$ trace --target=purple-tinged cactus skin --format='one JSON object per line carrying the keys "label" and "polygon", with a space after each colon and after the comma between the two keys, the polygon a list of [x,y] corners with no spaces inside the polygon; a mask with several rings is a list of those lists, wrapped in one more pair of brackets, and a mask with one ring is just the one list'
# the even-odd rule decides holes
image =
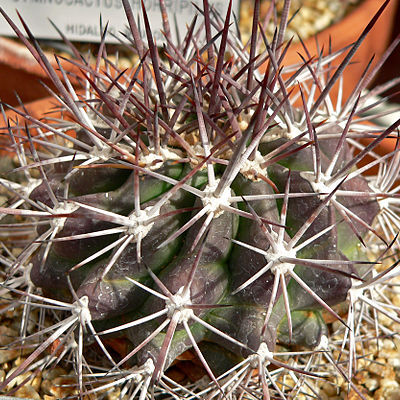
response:
{"label": "purple-tinged cactus skin", "polygon": [[[19,345],[38,347],[0,383],[3,392],[13,379],[29,370],[32,376],[46,368],[73,359],[77,377],[75,398],[103,398],[104,392],[120,388],[120,399],[174,398],[203,399],[315,398],[319,392],[318,379],[324,376],[323,366],[311,362],[318,354],[330,351],[331,320],[337,321],[343,334],[340,361],[329,358],[335,372],[346,379],[349,390],[360,393],[352,380],[357,368],[356,335],[368,329],[379,335],[378,312],[399,323],[400,309],[375,292],[397,274],[399,212],[396,185],[400,163],[397,119],[388,128],[362,124],[360,120],[369,98],[363,91],[400,39],[390,47],[379,64],[360,79],[345,106],[334,107],[330,91],[389,1],[385,1],[359,39],[351,45],[335,70],[332,64],[335,55],[309,57],[296,66],[285,66],[284,22],[270,44],[260,29],[256,14],[249,44],[243,45],[232,28],[231,1],[226,16],[218,15],[206,0],[181,41],[173,41],[165,1],[161,0],[166,45],[156,47],[143,1],[143,20],[137,21],[127,0],[122,0],[131,32],[124,49],[139,57],[138,66],[124,71],[106,57],[104,37],[95,64],[84,56],[68,61],[81,71],[78,78],[82,91],[73,87],[70,74],[60,65],[62,80],[46,59],[38,43],[21,18],[28,40],[2,10],[1,12],[50,77],[58,91],[52,95],[68,118],[35,118],[26,111],[2,104],[4,145],[19,159],[15,169],[3,174],[0,183],[9,195],[8,203],[0,208],[3,246],[5,273],[1,289],[24,308]],[[205,373],[201,382],[175,382],[168,373],[187,350],[196,356]],[[392,153],[379,157],[375,150],[382,140],[398,140]],[[37,312],[41,315],[36,332],[27,332],[29,314]],[[118,354],[108,346],[109,338],[129,344]],[[286,373],[297,376],[295,384],[280,384]],[[394,262],[378,273],[376,266],[388,258]],[[374,89],[374,94],[381,94],[399,80]],[[19,117],[7,120],[5,109],[9,108]],[[65,42],[76,56],[78,52],[69,41]],[[363,167],[358,166],[368,156],[373,158]],[[260,63],[268,63],[264,73],[259,70]],[[284,14],[288,11],[290,0],[285,0]],[[145,38],[140,35],[139,25],[144,26]],[[367,249],[376,248],[372,260]],[[370,170],[378,165],[379,171],[376,176]],[[359,139],[371,139],[366,146]]]}

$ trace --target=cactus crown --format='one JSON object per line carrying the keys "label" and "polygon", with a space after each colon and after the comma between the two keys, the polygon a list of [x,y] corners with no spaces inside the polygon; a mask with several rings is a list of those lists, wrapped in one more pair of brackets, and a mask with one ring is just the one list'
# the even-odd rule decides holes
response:
{"label": "cactus crown", "polygon": [[[326,321],[336,319],[344,335],[342,360],[328,359],[355,391],[352,377],[357,359],[355,333],[373,327],[377,310],[398,322],[398,309],[384,300],[374,301],[373,290],[395,274],[397,263],[377,274],[376,265],[397,253],[398,238],[389,218],[397,221],[397,175],[399,168],[398,141],[392,153],[380,156],[374,151],[385,138],[395,136],[399,121],[384,129],[360,123],[369,97],[363,91],[397,42],[386,52],[381,63],[363,75],[347,101],[334,107],[330,94],[356,50],[387,4],[382,6],[350,50],[324,56],[309,57],[296,66],[285,67],[285,55],[290,45],[283,41],[287,20],[284,9],[281,24],[270,42],[258,27],[259,17],[255,13],[251,40],[243,46],[231,25],[231,1],[226,17],[216,14],[206,0],[180,42],[171,41],[169,20],[164,12],[165,45],[156,47],[143,3],[144,40],[127,0],[122,0],[132,35],[124,45],[140,59],[136,68],[122,70],[108,59],[103,40],[94,63],[82,55],[66,40],[77,58],[64,63],[56,55],[59,71],[55,70],[26,26],[29,42],[6,14],[2,13],[54,82],[58,94],[50,90],[63,110],[54,118],[37,119],[24,108],[12,109],[19,117],[5,123],[6,147],[18,157],[18,167],[1,178],[1,185],[8,191],[10,200],[2,209],[2,229],[11,240],[3,243],[6,276],[1,291],[10,291],[24,309],[20,341],[25,347],[40,340],[41,345],[0,384],[3,390],[15,377],[28,370],[35,372],[74,356],[77,378],[77,396],[102,393],[120,384],[122,398],[161,396],[196,398],[268,398],[289,398],[318,392],[315,378],[324,375],[317,367],[321,349],[328,355],[332,348]],[[171,366],[188,350],[199,360],[209,384],[199,381],[185,385],[170,378]],[[52,326],[28,328],[29,316],[38,312],[55,320]],[[30,368],[44,350],[53,347],[58,343],[36,370]],[[127,347],[117,355],[110,347],[116,338]],[[298,383],[281,384],[287,372],[298,378]],[[336,307],[340,302],[348,306],[348,317]],[[331,64],[337,55],[344,55],[336,70]],[[378,175],[363,176],[374,166],[379,166]],[[376,247],[375,258],[368,258],[367,247]],[[9,245],[23,250],[13,258]],[[358,166],[368,156],[373,156],[365,167]],[[76,69],[67,73],[66,64]],[[308,351],[293,352],[299,346]],[[387,85],[374,90],[379,94]]]}

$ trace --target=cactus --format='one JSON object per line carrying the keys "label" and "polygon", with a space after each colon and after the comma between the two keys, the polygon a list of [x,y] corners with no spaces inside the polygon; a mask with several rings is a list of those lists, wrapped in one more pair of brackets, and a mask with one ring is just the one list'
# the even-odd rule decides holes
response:
{"label": "cactus", "polygon": [[[84,56],[69,62],[82,72],[77,78],[84,90],[76,92],[61,62],[61,80],[26,25],[29,42],[6,14],[2,13],[54,82],[58,92],[53,94],[63,111],[61,117],[37,119],[25,110],[8,107],[20,117],[5,124],[8,151],[17,154],[19,165],[0,180],[9,195],[9,203],[1,208],[3,233],[13,240],[3,242],[6,277],[1,291],[13,293],[15,303],[22,302],[24,309],[19,345],[40,344],[1,384],[2,391],[16,376],[32,369],[32,374],[72,356],[77,374],[77,397],[103,392],[120,384],[122,398],[172,395],[176,398],[254,398],[292,398],[306,390],[299,384],[287,388],[268,368],[268,364],[292,373],[311,388],[322,373],[311,361],[330,347],[327,320],[339,320],[345,336],[342,346],[345,367],[332,358],[328,359],[356,392],[352,379],[356,363],[357,322],[369,327],[379,311],[399,323],[398,308],[369,294],[397,270],[397,262],[378,274],[374,270],[382,260],[396,255],[398,244],[396,223],[388,225],[387,212],[397,221],[395,180],[399,169],[398,142],[392,154],[377,156],[374,149],[385,139],[396,135],[400,120],[385,129],[363,125],[357,120],[366,108],[367,95],[361,93],[397,43],[392,45],[375,68],[361,78],[347,102],[333,108],[330,91],[385,7],[385,2],[333,73],[330,64],[335,55],[305,60],[297,67],[283,68],[286,48],[282,38],[286,27],[283,23],[271,43],[258,29],[258,18],[255,14],[251,42],[245,47],[231,30],[231,2],[225,19],[215,13],[210,17],[208,0],[204,0],[205,42],[194,18],[182,42],[172,42],[167,15],[163,13],[166,43],[162,49],[156,46],[143,4],[145,40],[141,36],[127,0],[123,1],[132,36],[126,47],[140,57],[137,68],[123,71],[107,59],[102,41],[95,68]],[[208,386],[180,384],[168,376],[169,368],[188,350],[196,355],[209,381]],[[53,317],[54,324],[27,334],[29,314],[37,310]],[[277,347],[289,349],[302,348],[307,361],[291,364],[286,352],[277,352]],[[117,355],[107,344],[112,339],[124,340],[128,347]],[[46,349],[50,355],[35,370],[30,367]],[[379,175],[364,176],[375,164],[381,166]],[[11,246],[23,249],[15,259],[8,250]],[[365,167],[358,167],[368,154],[374,157]],[[369,246],[376,246],[374,260],[366,253]],[[258,69],[262,61],[269,62],[263,73]],[[348,312],[340,312],[339,303],[348,307]],[[211,37],[212,26],[220,32]],[[378,94],[388,87],[377,87]],[[369,139],[367,146],[358,139]]]}

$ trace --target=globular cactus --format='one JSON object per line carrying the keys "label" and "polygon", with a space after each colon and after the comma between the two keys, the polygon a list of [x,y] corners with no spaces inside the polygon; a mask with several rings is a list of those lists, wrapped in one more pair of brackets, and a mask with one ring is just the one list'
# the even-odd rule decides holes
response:
{"label": "globular cactus", "polygon": [[[334,306],[350,300],[349,316],[357,317],[357,301],[373,302],[364,291],[386,278],[373,272],[377,261],[397,252],[397,225],[385,230],[379,225],[382,212],[394,204],[391,213],[396,213],[395,177],[399,169],[398,144],[391,155],[376,156],[376,146],[395,133],[400,121],[382,130],[357,123],[368,97],[361,94],[383,61],[357,83],[348,103],[335,109],[329,94],[354,53],[385,7],[386,1],[334,73],[330,70],[332,57],[309,59],[292,68],[284,68],[284,23],[271,43],[257,28],[258,18],[255,14],[251,42],[244,47],[230,30],[231,2],[225,21],[218,14],[210,18],[208,0],[204,0],[205,42],[194,18],[182,42],[172,42],[168,20],[164,12],[165,46],[157,49],[143,5],[146,40],[142,39],[127,0],[123,0],[132,36],[126,47],[139,57],[138,68],[122,71],[107,59],[103,44],[94,67],[85,58],[71,62],[82,74],[68,74],[60,62],[61,80],[28,30],[29,42],[3,12],[5,17],[54,81],[64,118],[36,119],[24,109],[12,109],[19,117],[8,122],[4,129],[9,137],[8,148],[19,157],[19,168],[3,177],[0,184],[10,192],[10,203],[0,209],[4,216],[2,228],[23,249],[17,258],[7,262],[7,277],[2,288],[22,297],[26,315],[38,307],[59,319],[53,325],[21,338],[23,344],[41,337],[41,346],[3,380],[2,388],[31,365],[41,352],[57,343],[50,364],[62,362],[61,353],[75,355],[79,397],[109,389],[119,383],[124,387],[120,398],[144,398],[151,395],[197,398],[258,398],[296,396],[302,387],[283,386],[266,367],[270,364],[295,374],[305,381],[319,376],[318,369],[307,363],[297,366],[275,352],[277,343],[288,348],[302,348],[315,355],[328,350],[328,320],[339,320],[351,341],[343,341],[343,349],[349,344],[349,368],[336,367],[351,382],[356,356],[354,352],[354,322]],[[168,369],[189,349],[197,356],[210,382],[208,388],[185,386],[170,379]],[[128,347],[118,356],[105,343],[114,338],[127,340]],[[389,178],[363,176],[364,171],[377,164],[391,173]],[[375,309],[398,321],[397,307],[379,303]],[[85,360],[94,340],[98,346],[96,364]],[[376,259],[371,261],[365,249],[372,243],[377,247]],[[358,167],[368,154],[375,158],[365,167]],[[82,84],[82,91],[76,91],[70,80]],[[211,38],[211,26],[220,32]],[[263,51],[255,46],[261,37]],[[26,231],[16,240],[21,226]],[[260,72],[261,61],[268,65]],[[395,43],[382,58],[387,58]]]}

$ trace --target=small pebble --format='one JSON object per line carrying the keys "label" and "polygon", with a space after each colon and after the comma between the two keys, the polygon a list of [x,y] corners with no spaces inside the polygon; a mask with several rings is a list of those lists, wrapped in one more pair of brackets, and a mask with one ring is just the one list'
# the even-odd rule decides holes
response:
{"label": "small pebble", "polygon": [[17,349],[3,350],[0,349],[0,364],[3,364],[9,361],[13,360],[20,355],[20,350]]}
{"label": "small pebble", "polygon": [[59,398],[62,398],[76,394],[77,394],[76,383],[76,379],[72,377],[56,377],[51,383],[49,388],[50,394],[51,394]]}
{"label": "small pebble", "polygon": [[380,382],[381,387],[375,392],[375,394],[374,398],[377,400],[400,400],[400,388],[398,382],[394,380],[384,379],[383,378]]}
{"label": "small pebble", "polygon": [[15,392],[15,396],[20,398],[24,398],[37,400],[41,400],[41,398],[39,394],[31,385],[27,384],[22,387]]}
{"label": "small pebble", "polygon": [[42,376],[44,380],[52,380],[62,375],[67,375],[67,371],[63,368],[59,366],[57,366],[53,368],[45,371],[43,372]]}
{"label": "small pebble", "polygon": [[8,327],[0,325],[0,346],[4,346],[10,343],[15,340],[15,339],[18,335],[18,332]]}
{"label": "small pebble", "polygon": [[379,386],[379,380],[374,378],[367,378],[364,382],[364,384],[367,388],[369,391],[373,391],[377,389]]}

